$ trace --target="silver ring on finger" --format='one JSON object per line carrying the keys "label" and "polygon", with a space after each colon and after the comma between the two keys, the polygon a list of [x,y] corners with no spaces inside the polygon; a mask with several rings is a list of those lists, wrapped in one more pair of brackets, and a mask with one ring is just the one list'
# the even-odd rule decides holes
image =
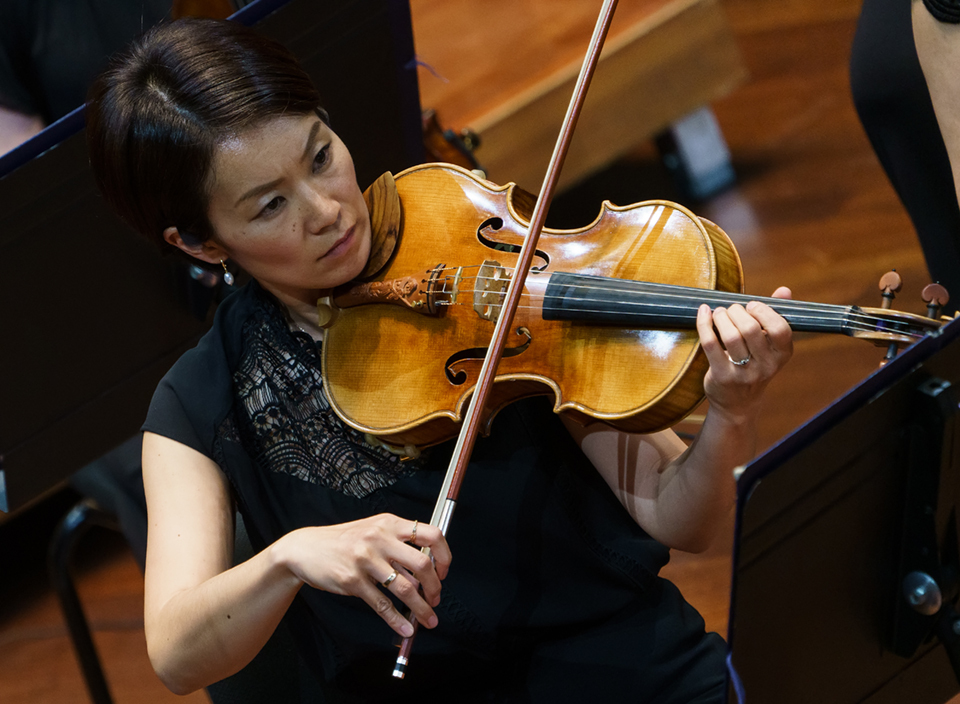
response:
{"label": "silver ring on finger", "polygon": [[749,352],[745,358],[738,360],[733,359],[729,352],[726,352],[728,358],[733,365],[740,367],[747,365],[751,361],[752,357]]}
{"label": "silver ring on finger", "polygon": [[380,584],[385,588],[389,588],[390,584],[398,577],[398,573],[396,569]]}

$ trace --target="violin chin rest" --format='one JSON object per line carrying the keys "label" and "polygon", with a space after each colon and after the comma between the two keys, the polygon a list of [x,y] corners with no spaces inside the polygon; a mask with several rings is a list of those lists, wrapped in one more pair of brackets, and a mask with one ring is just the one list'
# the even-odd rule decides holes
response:
{"label": "violin chin rest", "polygon": [[367,265],[358,278],[365,279],[375,276],[384,268],[395,250],[399,238],[402,221],[402,208],[400,198],[392,172],[385,172],[369,187],[364,191],[363,196],[370,214],[371,236],[371,250]]}

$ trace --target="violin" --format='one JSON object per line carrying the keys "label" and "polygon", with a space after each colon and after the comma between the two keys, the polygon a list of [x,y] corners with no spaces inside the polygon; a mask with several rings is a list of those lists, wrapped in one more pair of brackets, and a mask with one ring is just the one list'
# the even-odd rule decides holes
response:
{"label": "violin", "polygon": [[[884,344],[906,345],[939,328],[933,318],[885,309],[834,305],[743,295],[743,269],[732,241],[717,225],[670,201],[649,201],[619,208],[606,200],[594,222],[577,230],[543,229],[483,415],[480,428],[487,434],[496,412],[513,401],[536,395],[552,394],[555,410],[583,423],[599,419],[620,430],[645,433],[671,427],[703,401],[703,378],[709,366],[695,330],[696,312],[703,302],[715,307],[760,300],[775,308],[796,331],[836,332]],[[323,376],[330,404],[347,424],[395,446],[429,446],[457,435],[528,226],[534,198],[513,184],[496,186],[455,165],[425,164],[383,177],[365,193],[372,216],[375,250],[364,280],[336,288],[332,300],[339,310],[336,323],[327,329],[322,354]]]}

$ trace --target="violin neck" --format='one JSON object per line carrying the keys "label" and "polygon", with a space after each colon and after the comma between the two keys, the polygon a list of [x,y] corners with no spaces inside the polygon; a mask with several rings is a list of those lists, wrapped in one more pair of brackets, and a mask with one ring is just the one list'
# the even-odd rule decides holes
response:
{"label": "violin neck", "polygon": [[698,308],[705,303],[713,309],[739,303],[744,306],[751,301],[762,301],[782,315],[794,331],[840,333],[851,334],[849,322],[859,311],[857,307],[814,303],[704,289],[568,273],[552,273],[546,288],[543,307],[543,318],[549,320],[566,320],[590,323],[613,324],[625,327],[695,328]]}

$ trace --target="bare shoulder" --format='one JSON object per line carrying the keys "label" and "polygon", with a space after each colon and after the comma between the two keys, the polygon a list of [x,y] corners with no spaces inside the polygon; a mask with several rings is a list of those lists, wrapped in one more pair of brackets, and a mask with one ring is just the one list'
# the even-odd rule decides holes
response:
{"label": "bare shoulder", "polygon": [[184,444],[166,437],[145,431],[143,439],[142,458],[145,488],[148,504],[152,496],[158,500],[168,495],[195,494],[208,494],[211,499],[222,491],[229,495],[229,486],[226,478],[216,463],[208,457]]}

